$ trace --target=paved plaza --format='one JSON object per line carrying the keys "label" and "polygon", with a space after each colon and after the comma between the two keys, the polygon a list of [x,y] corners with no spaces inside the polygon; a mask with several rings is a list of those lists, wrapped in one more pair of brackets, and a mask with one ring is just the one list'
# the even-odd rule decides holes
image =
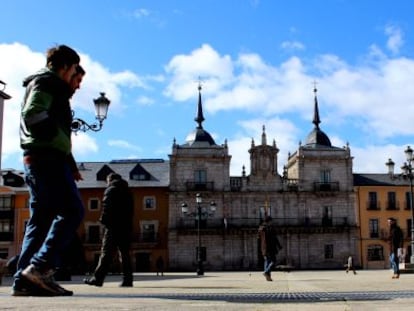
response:
{"label": "paved plaza", "polygon": [[82,284],[83,276],[74,276],[70,282],[59,282],[66,288],[74,291],[74,297],[11,297],[10,292],[12,279],[4,276],[0,291],[0,310],[166,310],[196,310],[200,311],[209,310],[316,310],[320,311],[353,310],[414,310],[414,274],[402,274],[400,279],[392,279],[391,270],[365,270],[357,271],[357,275],[343,271],[307,271],[273,272],[273,282],[266,282],[260,271],[226,272],[206,272],[204,276],[198,276],[194,273],[166,273],[163,277],[150,273],[135,273],[133,288],[119,288],[120,276],[109,276],[103,287],[93,287]]}

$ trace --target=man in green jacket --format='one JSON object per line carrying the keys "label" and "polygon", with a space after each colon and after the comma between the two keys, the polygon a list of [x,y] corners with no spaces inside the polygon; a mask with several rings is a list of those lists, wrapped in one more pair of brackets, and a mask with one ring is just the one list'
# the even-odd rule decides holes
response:
{"label": "man in green jacket", "polygon": [[65,296],[74,294],[56,283],[53,278],[54,269],[59,263],[60,256],[65,248],[75,235],[76,231],[84,216],[84,207],[76,184],[77,180],[81,178],[71,151],[71,134],[72,112],[69,101],[73,93],[70,84],[80,62],[80,58],[76,51],[65,45],[61,45],[50,48],[47,52],[46,68],[25,79],[23,85],[26,89],[21,111],[20,136],[20,143],[23,150],[23,158],[26,182],[29,188],[30,198],[29,204],[30,212],[30,218],[27,224],[13,285],[12,296]]}

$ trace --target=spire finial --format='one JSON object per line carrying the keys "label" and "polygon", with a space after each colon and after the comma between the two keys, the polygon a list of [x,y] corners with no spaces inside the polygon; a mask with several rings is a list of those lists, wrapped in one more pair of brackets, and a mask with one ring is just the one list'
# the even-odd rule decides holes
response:
{"label": "spire finial", "polygon": [[265,125],[263,125],[262,130],[262,145],[267,145],[267,142],[265,130]]}
{"label": "spire finial", "polygon": [[198,85],[199,97],[198,104],[197,115],[195,119],[194,119],[198,124],[197,128],[202,129],[202,122],[205,120],[203,115],[202,104],[201,94],[202,86],[202,82],[200,77],[199,76]]}
{"label": "spire finial", "polygon": [[316,89],[317,82],[315,81],[313,82],[314,86],[314,90],[313,88],[314,94],[314,115],[313,122],[316,128],[319,129],[319,124],[321,123],[319,115],[318,103],[317,96],[317,87]]}

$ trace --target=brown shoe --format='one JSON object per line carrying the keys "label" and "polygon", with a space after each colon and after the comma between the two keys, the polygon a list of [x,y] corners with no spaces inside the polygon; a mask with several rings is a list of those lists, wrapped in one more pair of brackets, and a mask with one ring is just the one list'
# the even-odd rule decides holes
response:
{"label": "brown shoe", "polygon": [[265,277],[267,281],[273,281],[269,273],[263,273],[263,274]]}

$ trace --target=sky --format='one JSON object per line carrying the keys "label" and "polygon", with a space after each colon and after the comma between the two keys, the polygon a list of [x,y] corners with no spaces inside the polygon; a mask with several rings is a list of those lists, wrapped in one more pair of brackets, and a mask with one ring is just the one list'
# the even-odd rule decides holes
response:
{"label": "sky", "polygon": [[350,146],[354,173],[387,173],[385,164],[390,157],[399,168],[405,160],[404,151],[408,145],[414,147],[414,18],[414,1],[408,0],[289,0],[146,0],[89,1],[79,0],[0,0],[0,78],[6,85],[3,91],[13,97],[4,104],[2,169],[22,169],[21,152],[19,145],[19,114],[24,90],[21,80],[45,66],[45,50],[57,44],[66,44],[78,51],[86,74],[81,88],[70,101],[75,115],[90,123],[95,122],[93,100],[103,91],[111,102],[102,130],[98,132],[80,132],[73,136],[73,153],[78,162],[130,159],[169,159],[174,141],[184,144],[188,135],[195,129],[199,84],[201,89],[204,117],[203,128],[210,133],[218,146],[227,142],[231,159],[230,175],[241,176],[243,164],[250,173],[249,149],[253,140],[259,145],[264,125],[268,144],[275,140],[278,150],[278,168],[281,175],[289,154],[295,152],[313,129],[314,89],[316,85],[322,130],[336,147]]}

